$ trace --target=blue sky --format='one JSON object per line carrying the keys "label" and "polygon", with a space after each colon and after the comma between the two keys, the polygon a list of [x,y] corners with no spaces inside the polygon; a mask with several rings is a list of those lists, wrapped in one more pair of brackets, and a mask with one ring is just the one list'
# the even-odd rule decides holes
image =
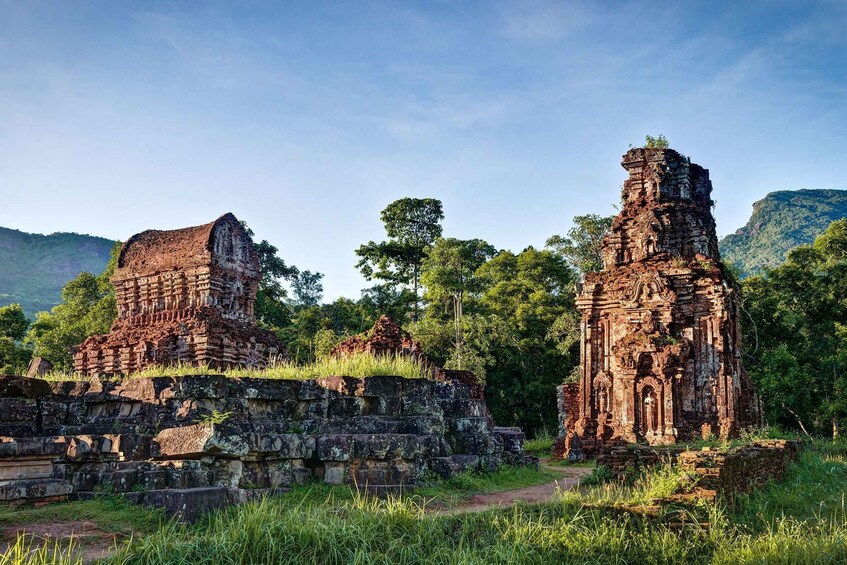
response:
{"label": "blue sky", "polygon": [[123,239],[146,228],[170,229],[207,222],[228,211],[247,221],[259,236],[277,245],[288,263],[325,273],[326,298],[357,295],[367,284],[354,269],[358,244],[384,237],[378,211],[402,196],[435,197],[445,202],[445,235],[484,238],[497,247],[518,251],[568,229],[573,215],[612,212],[625,174],[618,162],[630,143],[639,145],[647,133],[667,135],[673,146],[712,171],[719,234],[731,233],[748,219],[752,203],[774,189],[847,188],[847,2],[734,1],[730,2],[368,2],[28,2],[0,0],[0,225],[33,232],[73,231]]}

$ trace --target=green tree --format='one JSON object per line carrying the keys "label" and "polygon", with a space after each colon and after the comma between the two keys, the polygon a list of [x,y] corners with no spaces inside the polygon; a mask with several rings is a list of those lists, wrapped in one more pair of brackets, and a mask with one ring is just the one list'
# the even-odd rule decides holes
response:
{"label": "green tree", "polygon": [[20,374],[26,369],[31,357],[31,349],[21,343],[29,327],[29,323],[20,304],[12,304],[0,308],[0,374],[5,373]]}
{"label": "green tree", "polygon": [[[253,245],[258,257],[260,266],[261,278],[258,288],[254,309],[257,320],[264,325],[273,328],[281,328],[291,324],[291,314],[286,304],[287,292],[283,285],[283,280],[291,281],[299,274],[299,270],[293,265],[289,266],[278,254],[278,248],[265,240],[258,242],[254,241]],[[247,233],[251,238],[255,238],[255,233],[243,220],[241,223]]]}
{"label": "green tree", "polygon": [[477,274],[484,282],[484,290],[479,297],[479,307],[482,312],[495,316],[509,327],[509,332],[498,332],[502,338],[492,350],[494,358],[487,372],[487,397],[497,422],[524,426],[528,431],[556,428],[555,387],[571,373],[579,358],[577,341],[567,342],[550,334],[550,330],[561,319],[575,316],[575,286],[577,275],[560,254],[530,247],[518,254],[503,251],[479,269]]}
{"label": "green tree", "polygon": [[547,240],[546,246],[566,259],[570,265],[581,273],[601,271],[603,267],[602,248],[602,241],[604,237],[610,230],[614,217],[605,217],[594,214],[573,217],[574,226],[569,230],[567,236],[554,235]]}
{"label": "green tree", "polygon": [[847,218],[835,222],[811,245],[803,245],[790,252],[786,263],[761,275],[743,280],[743,301],[746,363],[764,401],[767,416],[771,422],[820,431],[829,428],[834,437],[839,434],[841,422],[847,417],[847,266]]}
{"label": "green tree", "polygon": [[0,336],[6,337],[16,341],[22,341],[29,326],[29,323],[20,304],[11,304],[11,305],[0,307]]}
{"label": "green tree", "polygon": [[462,240],[451,238],[438,238],[423,263],[422,282],[426,288],[426,297],[433,302],[443,304],[449,302],[452,307],[455,336],[455,361],[457,369],[462,369],[462,354],[463,350],[462,333],[463,304],[466,296],[481,291],[482,280],[475,276],[477,269],[495,254],[495,248],[481,239]]}
{"label": "green tree", "polygon": [[444,217],[441,201],[436,199],[403,198],[393,202],[380,213],[386,230],[387,240],[379,243],[372,241],[360,246],[355,253],[362,259],[355,265],[368,280],[376,279],[384,281],[393,286],[410,286],[414,297],[412,307],[412,320],[416,321],[418,316],[421,269],[429,249],[442,233],[441,221]]}
{"label": "green tree", "polygon": [[294,295],[296,305],[303,307],[316,306],[320,301],[323,295],[323,289],[322,280],[324,275],[322,273],[306,270],[300,272],[292,278],[292,291]]}
{"label": "green tree", "polygon": [[72,366],[72,351],[88,337],[95,334],[108,333],[117,315],[114,289],[110,280],[116,266],[121,246],[119,241],[112,249],[110,259],[104,272],[98,276],[85,272],[81,273],[64,287],[61,294],[62,301],[49,312],[39,312],[26,337],[25,341],[33,346],[33,354],[48,359],[59,369],[70,370]]}

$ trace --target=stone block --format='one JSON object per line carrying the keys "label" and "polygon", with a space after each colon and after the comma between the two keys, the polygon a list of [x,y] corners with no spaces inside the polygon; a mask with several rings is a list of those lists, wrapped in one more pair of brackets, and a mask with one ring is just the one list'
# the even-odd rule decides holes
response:
{"label": "stone block", "polygon": [[232,427],[214,424],[198,424],[163,430],[154,438],[151,448],[151,456],[158,459],[179,459],[194,458],[205,455],[209,455],[217,457],[237,457],[246,455],[249,451],[247,442],[238,429]]}
{"label": "stone block", "polygon": [[0,375],[0,399],[12,398],[17,399],[38,399],[48,397],[52,395],[52,390],[48,382],[35,378],[30,378],[13,375]]}
{"label": "stone block", "polygon": [[323,482],[327,484],[336,485],[340,485],[345,483],[348,477],[347,466],[345,463],[335,462],[327,462],[324,466]]}
{"label": "stone block", "polygon": [[391,397],[400,397],[403,392],[404,378],[395,376],[375,376],[373,377],[368,377],[364,379],[364,395],[368,397],[384,398]]}
{"label": "stone block", "polygon": [[339,434],[337,435],[330,435],[318,436],[316,439],[316,455],[318,460],[327,462],[344,461],[348,461],[352,458],[354,444],[352,436]]}
{"label": "stone block", "polygon": [[58,497],[65,497],[73,491],[72,485],[68,482],[63,480],[49,479],[34,479],[33,480],[5,481],[0,484],[0,501],[7,502],[27,500],[37,501],[39,499]]}
{"label": "stone block", "polygon": [[457,474],[468,471],[473,471],[479,469],[480,457],[473,455],[454,455],[447,457],[440,457],[432,458],[429,462],[429,469],[444,479],[449,478]]}
{"label": "stone block", "polygon": [[231,502],[230,489],[223,487],[203,487],[199,488],[155,490],[151,491],[128,493],[127,498],[134,502],[145,506],[163,509],[169,514],[187,522],[193,522],[205,513],[228,506]]}

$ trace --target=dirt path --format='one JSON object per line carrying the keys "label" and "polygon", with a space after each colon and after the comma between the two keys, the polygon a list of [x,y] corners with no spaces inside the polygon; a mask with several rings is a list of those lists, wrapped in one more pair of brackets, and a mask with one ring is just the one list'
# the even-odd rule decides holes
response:
{"label": "dirt path", "polygon": [[82,558],[84,563],[91,563],[112,554],[116,547],[124,543],[128,536],[118,533],[108,533],[101,530],[92,522],[84,521],[61,521],[30,524],[25,526],[3,528],[0,543],[0,554],[5,553],[20,535],[28,537],[27,544],[31,549],[35,549],[52,541],[58,541],[66,548],[68,544],[73,543],[73,554]]}
{"label": "dirt path", "polygon": [[544,465],[544,469],[560,473],[562,477],[550,483],[502,492],[476,495],[469,499],[464,501],[449,509],[435,511],[453,514],[484,511],[491,508],[511,506],[519,502],[532,503],[544,502],[552,499],[558,490],[567,490],[577,487],[579,479],[591,473],[592,468],[568,468],[548,466]]}

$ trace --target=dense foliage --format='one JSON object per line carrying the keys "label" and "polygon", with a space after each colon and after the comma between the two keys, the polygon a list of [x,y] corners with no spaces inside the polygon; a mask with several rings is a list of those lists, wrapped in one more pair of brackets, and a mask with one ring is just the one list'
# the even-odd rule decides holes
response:
{"label": "dense foliage", "polygon": [[847,416],[847,218],[835,222],[810,245],[803,245],[789,252],[787,262],[763,275],[751,277],[743,281],[744,310],[747,315],[744,321],[746,364],[764,402],[769,421],[819,432],[829,429],[837,436],[840,422]]}
{"label": "dense foliage", "polygon": [[57,233],[49,235],[32,234],[0,227],[0,306],[19,303],[27,317],[32,318],[39,311],[49,309],[60,301],[60,291],[65,284],[83,271],[98,273],[103,270],[108,261],[110,250],[115,242],[103,238],[71,233]]}
{"label": "dense foliage", "polygon": [[31,349],[22,343],[29,327],[29,323],[20,304],[12,304],[7,306],[0,307],[0,374],[19,374],[25,371],[31,357]]}
{"label": "dense foliage", "polygon": [[786,259],[789,251],[798,245],[809,244],[833,221],[847,217],[847,190],[798,190],[773,192],[754,204],[753,214],[747,224],[736,232],[723,238],[720,243],[721,253],[726,264],[737,266],[742,276],[761,274],[765,269],[777,267]]}

